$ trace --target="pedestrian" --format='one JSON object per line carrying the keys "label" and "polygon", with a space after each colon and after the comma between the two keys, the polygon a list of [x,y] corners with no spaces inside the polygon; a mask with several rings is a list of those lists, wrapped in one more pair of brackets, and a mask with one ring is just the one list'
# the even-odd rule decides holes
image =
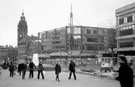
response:
{"label": "pedestrian", "polygon": [[31,61],[29,65],[29,78],[33,78],[34,74],[32,73],[34,73],[35,65],[35,64]]}
{"label": "pedestrian", "polygon": [[120,67],[118,71],[119,75],[120,76],[116,77],[116,80],[120,81],[120,83],[121,87],[133,87],[133,70],[132,69],[128,64],[127,60],[125,56],[119,56],[118,61],[120,65]]}
{"label": "pedestrian", "polygon": [[15,67],[13,64],[13,62],[11,62],[9,66],[10,77],[13,77],[14,73]]}
{"label": "pedestrian", "polygon": [[40,62],[38,66],[38,74],[37,79],[40,79],[40,73],[42,77],[43,80],[44,78],[43,71],[44,69],[42,63]]}
{"label": "pedestrian", "polygon": [[20,75],[21,75],[22,69],[22,63],[19,63],[18,66],[18,70],[17,70],[19,74]]}
{"label": "pedestrian", "polygon": [[25,75],[27,70],[27,66],[26,63],[22,63],[22,79],[25,79]]}
{"label": "pedestrian", "polygon": [[76,80],[75,67],[76,66],[74,62],[71,60],[69,66],[69,72],[70,70],[69,78],[67,79],[71,79],[71,78],[72,72],[74,76],[74,80]]}
{"label": "pedestrian", "polygon": [[0,74],[1,76],[2,69],[1,64],[0,67]]}
{"label": "pedestrian", "polygon": [[59,63],[56,63],[55,68],[56,80],[56,81],[60,81],[59,78],[59,73],[61,73],[61,67]]}

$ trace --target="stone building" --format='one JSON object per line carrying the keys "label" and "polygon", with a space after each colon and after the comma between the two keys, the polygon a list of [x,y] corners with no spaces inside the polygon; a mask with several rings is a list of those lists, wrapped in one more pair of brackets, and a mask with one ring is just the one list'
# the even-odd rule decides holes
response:
{"label": "stone building", "polygon": [[17,54],[18,56],[17,48],[16,47],[5,45],[7,46],[0,46],[0,63],[4,62],[3,61],[16,60],[17,60]]}

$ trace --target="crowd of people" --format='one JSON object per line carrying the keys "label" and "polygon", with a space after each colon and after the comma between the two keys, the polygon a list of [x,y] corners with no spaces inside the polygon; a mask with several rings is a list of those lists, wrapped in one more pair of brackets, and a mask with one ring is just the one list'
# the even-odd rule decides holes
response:
{"label": "crowd of people", "polygon": [[[38,78],[39,80],[41,75],[42,79],[46,78],[44,76],[44,71],[45,73],[43,65],[40,61],[39,64],[40,65],[36,66],[35,65],[31,60],[30,63],[28,65],[25,63],[19,63],[17,67],[17,69],[13,62],[10,62],[9,65],[9,72],[10,72],[9,76],[12,77],[15,75],[15,71],[17,71],[18,72],[21,77],[22,75],[22,79],[25,79],[26,71],[29,71],[29,79],[32,79],[34,76],[34,71],[37,71],[38,72],[37,76],[37,80]],[[73,73],[74,78],[76,81],[75,67],[76,66],[74,62],[73,63],[72,59],[69,65],[69,69],[70,73],[69,74],[69,78],[67,79],[71,79],[72,73]],[[59,75],[61,72],[61,67],[60,62],[57,62],[54,68],[56,77],[56,81],[60,82],[58,81],[60,81]]]}
{"label": "crowd of people", "polygon": [[[34,76],[34,71],[36,71],[37,69],[38,73],[37,79],[41,78],[40,77],[40,73],[42,77],[43,80],[44,78],[43,71],[44,69],[42,64],[41,61],[37,67],[36,67],[34,63],[31,61],[27,67],[27,64],[26,63],[22,63],[18,64],[17,72],[18,72],[21,77],[22,75],[22,79],[25,79],[26,71],[29,71],[29,79],[33,78]],[[9,66],[10,77],[13,77],[14,73],[15,69],[16,71],[15,67],[12,62],[11,62]]]}
{"label": "crowd of people", "polygon": [[[119,56],[118,61],[118,62],[120,66],[118,72],[117,70],[118,74],[118,77],[116,77],[116,80],[120,81],[120,83],[121,87],[133,87],[134,83],[133,76],[134,78],[133,73],[133,71],[130,63],[129,65],[125,56]],[[27,67],[27,64],[26,63],[22,63],[18,64],[17,71],[19,74],[20,75],[22,76],[22,79],[26,79],[25,78],[26,71],[29,71],[29,79],[33,78],[34,76],[34,71],[36,70],[38,71],[37,78],[38,79],[40,79],[40,74],[42,77],[42,79],[46,78],[44,76],[44,68],[42,63],[40,61],[38,66],[34,66],[36,65],[31,61]],[[73,63],[72,59],[69,64],[69,77],[68,79],[70,80],[73,73],[74,79],[75,81],[76,79],[76,68],[75,70],[76,65],[74,61]],[[59,76],[61,72],[61,67],[60,62],[57,61],[55,66],[54,68],[56,77],[56,81],[58,81],[59,83],[60,79]],[[16,69],[16,68],[13,62],[12,61],[9,65],[9,69],[10,75],[8,76],[12,77],[14,76],[14,72]]]}

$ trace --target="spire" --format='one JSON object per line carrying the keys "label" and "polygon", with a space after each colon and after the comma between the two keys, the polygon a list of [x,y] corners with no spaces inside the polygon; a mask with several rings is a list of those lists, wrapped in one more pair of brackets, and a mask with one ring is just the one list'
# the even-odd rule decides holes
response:
{"label": "spire", "polygon": [[27,31],[28,26],[27,25],[27,21],[25,20],[24,11],[22,11],[19,23],[18,24],[18,30],[24,31],[27,32],[28,30]]}
{"label": "spire", "polygon": [[24,16],[24,9],[22,12],[22,16]]}
{"label": "spire", "polygon": [[23,9],[22,13],[21,20],[25,20],[24,11]]}
{"label": "spire", "polygon": [[73,26],[73,15],[72,10],[72,6],[71,4],[71,8],[70,17],[70,26]]}
{"label": "spire", "polygon": [[73,36],[74,38],[73,33],[73,17],[72,8],[72,4],[71,6],[70,19],[70,26],[71,30],[70,41],[70,45],[69,49],[72,50],[74,50],[74,40]]}
{"label": "spire", "polygon": [[24,12],[22,12],[22,16],[24,16]]}

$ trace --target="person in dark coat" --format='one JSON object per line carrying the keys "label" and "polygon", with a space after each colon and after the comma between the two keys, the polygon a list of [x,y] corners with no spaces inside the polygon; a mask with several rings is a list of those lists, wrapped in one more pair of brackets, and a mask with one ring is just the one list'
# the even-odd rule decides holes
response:
{"label": "person in dark coat", "polygon": [[18,65],[18,71],[19,75],[21,75],[22,69],[22,63],[21,63],[19,64]]}
{"label": "person in dark coat", "polygon": [[59,78],[59,73],[61,73],[61,67],[59,63],[58,62],[55,66],[55,71],[56,77],[56,81],[60,81]]}
{"label": "person in dark coat", "polygon": [[120,67],[118,71],[119,75],[117,78],[116,76],[116,80],[120,81],[120,83],[121,87],[133,87],[133,71],[129,65],[128,66],[127,60],[125,56],[119,56],[119,59],[118,60],[120,64]]}
{"label": "person in dark coat", "polygon": [[76,66],[74,62],[73,63],[72,59],[69,65],[69,72],[70,70],[69,78],[67,79],[71,79],[71,76],[73,72],[74,78],[76,80],[75,67]]}
{"label": "person in dark coat", "polygon": [[29,78],[33,78],[34,74],[33,74],[35,66],[35,64],[31,61],[29,65],[29,70],[30,74],[29,72]]}
{"label": "person in dark coat", "polygon": [[11,77],[13,77],[14,73],[15,67],[13,64],[13,62],[11,62],[9,66],[10,76]]}
{"label": "person in dark coat", "polygon": [[38,74],[37,79],[40,79],[40,72],[43,80],[44,78],[43,71],[44,69],[42,63],[40,62],[38,66]]}
{"label": "person in dark coat", "polygon": [[27,70],[27,64],[23,63],[22,64],[22,79],[25,79],[25,75]]}

